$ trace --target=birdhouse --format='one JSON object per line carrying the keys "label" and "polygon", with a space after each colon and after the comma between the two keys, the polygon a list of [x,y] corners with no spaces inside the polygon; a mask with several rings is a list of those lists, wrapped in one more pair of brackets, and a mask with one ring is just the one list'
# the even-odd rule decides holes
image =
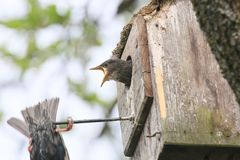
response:
{"label": "birdhouse", "polygon": [[117,83],[118,99],[118,107],[120,116],[132,115],[134,119],[133,123],[122,121],[121,125],[124,153],[127,156],[137,160],[192,160],[215,160],[240,159],[240,110],[234,94],[226,79],[222,75],[219,65],[214,56],[204,34],[200,28],[191,1],[179,1],[172,5],[166,5],[155,15],[151,19],[146,21],[143,16],[137,16],[134,20],[125,48],[121,56],[121,59],[127,60],[132,59],[132,79],[130,87],[126,87],[123,83]]}

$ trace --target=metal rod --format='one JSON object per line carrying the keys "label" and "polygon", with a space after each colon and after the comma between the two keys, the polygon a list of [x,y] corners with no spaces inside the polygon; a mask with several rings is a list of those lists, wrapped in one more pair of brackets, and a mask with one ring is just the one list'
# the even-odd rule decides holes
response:
{"label": "metal rod", "polygon": [[[117,121],[128,121],[126,120],[131,121],[133,120],[133,117],[118,117],[116,118],[107,118],[97,119],[93,119],[77,120],[73,121],[74,124],[83,123],[91,123],[102,122]],[[60,122],[54,122],[55,125],[62,125],[67,124],[70,122],[64,121]]]}

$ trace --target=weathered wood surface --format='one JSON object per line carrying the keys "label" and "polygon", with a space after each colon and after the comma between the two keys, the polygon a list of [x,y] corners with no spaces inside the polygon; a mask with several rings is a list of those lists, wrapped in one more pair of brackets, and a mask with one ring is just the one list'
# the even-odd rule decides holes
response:
{"label": "weathered wood surface", "polygon": [[133,115],[135,118],[133,123],[125,122],[121,122],[123,138],[124,154],[127,156],[132,156],[134,152],[138,142],[147,117],[151,107],[153,99],[152,91],[152,87],[150,70],[150,64],[148,48],[147,41],[147,34],[145,22],[143,17],[137,17],[134,25],[129,36],[127,43],[121,58],[125,60],[131,57],[132,62],[133,66],[132,71],[132,82],[130,88],[125,87],[123,84],[118,84],[118,102],[119,112],[121,116],[128,116]]}
{"label": "weathered wood surface", "polygon": [[[217,62],[208,44],[204,35],[199,26],[190,0],[180,0],[170,6],[164,6],[151,20],[147,21],[148,43],[150,54],[152,84],[154,98],[152,106],[132,159],[135,160],[154,160],[158,159],[163,149],[164,145],[180,145],[185,146],[187,145],[229,147],[236,147],[236,151],[239,152],[240,142],[240,138],[239,134],[240,128],[240,113],[239,106],[229,85],[222,75]],[[131,114],[129,106],[134,107],[139,101],[134,101],[132,88],[139,87],[137,95],[138,99],[143,99],[141,95],[143,84],[141,76],[137,74],[136,69],[142,65],[134,63],[132,83],[129,91],[118,83],[118,102],[120,115],[127,115]],[[131,34],[138,30],[134,26],[129,37],[125,51],[128,54],[136,52],[136,39]],[[123,143],[125,147],[132,126],[123,121],[122,126]],[[212,154],[204,151],[200,153],[209,155],[201,155],[202,159],[216,160],[217,151]],[[234,159],[234,156],[224,155],[221,159]],[[186,160],[180,158],[178,154],[176,160]],[[151,137],[146,137],[149,135],[155,135]],[[180,152],[186,155],[187,149],[186,152]],[[195,152],[190,153],[194,156]]]}
{"label": "weathered wood surface", "polygon": [[[156,105],[160,106],[161,123],[163,124],[163,134],[165,143],[184,144],[198,144],[221,145],[240,145],[239,129],[240,125],[240,115],[239,106],[236,101],[233,93],[227,82],[222,75],[216,60],[212,53],[210,48],[202,31],[201,31],[191,4],[190,0],[177,1],[175,5],[167,6],[156,16],[152,20],[147,23],[149,45],[151,58],[153,86],[154,97],[156,101]],[[165,105],[160,103],[165,99]],[[164,94],[161,92],[163,87]]]}

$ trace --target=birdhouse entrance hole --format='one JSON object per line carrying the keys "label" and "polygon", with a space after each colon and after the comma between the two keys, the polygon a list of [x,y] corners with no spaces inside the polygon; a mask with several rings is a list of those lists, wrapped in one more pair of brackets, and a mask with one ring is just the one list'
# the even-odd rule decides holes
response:
{"label": "birdhouse entrance hole", "polygon": [[[131,56],[128,56],[126,60],[127,61],[131,61],[132,64],[132,60]],[[126,88],[129,89],[131,85],[132,81],[132,79],[129,86],[127,86],[125,85]],[[132,66],[131,70],[133,71],[133,68],[132,70],[133,66]],[[132,74],[133,74],[133,73],[132,72]]]}

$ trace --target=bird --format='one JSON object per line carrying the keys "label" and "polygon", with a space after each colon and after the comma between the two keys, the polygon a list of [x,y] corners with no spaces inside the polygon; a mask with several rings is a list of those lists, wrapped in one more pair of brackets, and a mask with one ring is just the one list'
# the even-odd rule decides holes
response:
{"label": "bird", "polygon": [[105,61],[101,64],[95,67],[89,69],[92,70],[100,70],[103,72],[104,76],[103,81],[102,79],[101,87],[107,81],[112,80],[123,83],[128,87],[130,87],[132,74],[132,62],[131,60],[127,60],[127,61],[121,59],[115,58],[111,58]]}
{"label": "bird", "polygon": [[[13,117],[6,122],[11,126],[16,129],[24,135],[29,138],[29,145],[28,150],[30,153],[30,160],[70,160],[68,152],[66,148],[62,137],[59,132],[63,130],[59,129],[54,124],[56,118],[59,101],[59,98],[53,98],[49,100],[46,100],[31,107],[25,108],[27,109],[22,110],[22,114],[24,118],[25,122],[17,118]],[[67,130],[71,129],[73,123],[69,119],[69,124]]]}

